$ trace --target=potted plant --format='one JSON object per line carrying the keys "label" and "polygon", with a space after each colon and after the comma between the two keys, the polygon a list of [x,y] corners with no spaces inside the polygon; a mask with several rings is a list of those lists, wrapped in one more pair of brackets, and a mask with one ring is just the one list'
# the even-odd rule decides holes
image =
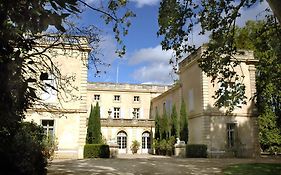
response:
{"label": "potted plant", "polygon": [[136,140],[135,139],[132,143],[131,147],[130,147],[133,154],[137,153],[138,150],[140,146],[140,143]]}

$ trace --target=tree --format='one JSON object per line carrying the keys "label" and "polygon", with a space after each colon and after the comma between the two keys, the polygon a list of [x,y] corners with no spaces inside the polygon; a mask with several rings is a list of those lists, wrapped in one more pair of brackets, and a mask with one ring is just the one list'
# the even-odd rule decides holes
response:
{"label": "tree", "polygon": [[[83,11],[79,8],[85,5],[102,16],[107,24],[112,24],[113,31],[117,42],[123,47],[117,51],[120,55],[124,54],[124,47],[122,43],[122,37],[127,34],[130,23],[128,18],[135,15],[129,10],[120,10],[127,5],[127,0],[110,0],[106,7],[95,8],[90,6],[81,0],[35,0],[31,1],[23,0],[13,0],[9,1],[5,0],[0,2],[0,77],[2,84],[0,87],[0,116],[1,120],[0,125],[0,156],[9,157],[12,153],[9,147],[21,128],[20,123],[25,116],[26,110],[39,102],[44,105],[38,96],[38,91],[46,91],[46,86],[59,92],[62,88],[57,88],[43,81],[49,78],[48,74],[39,68],[43,67],[55,75],[58,80],[63,80],[59,70],[52,61],[50,57],[45,54],[46,51],[56,46],[64,47],[65,45],[63,38],[70,38],[68,41],[74,40],[78,42],[75,46],[79,47],[79,40],[75,37],[70,37],[71,34],[82,35],[87,38],[89,45],[99,41],[97,28],[93,27],[79,28],[74,25],[70,25],[74,21],[69,21],[70,17],[78,16]],[[51,36],[45,32],[53,25],[55,35],[54,42],[50,42],[44,49],[37,49],[44,38]],[[94,56],[95,50],[91,55],[94,62],[101,62]],[[72,46],[70,41],[68,46]],[[58,82],[58,85],[63,84]]]}
{"label": "tree", "polygon": [[158,111],[158,109],[156,109],[155,120],[155,133],[154,138],[157,139],[155,140],[160,139],[160,117]]}
{"label": "tree", "polygon": [[235,44],[237,48],[242,48],[254,50],[255,58],[259,60],[256,66],[257,68],[257,76],[256,81],[257,95],[256,93],[257,101],[257,105],[259,116],[260,141],[261,147],[264,151],[273,150],[273,148],[277,148],[281,149],[281,90],[280,85],[281,81],[280,77],[281,71],[281,62],[280,58],[281,52],[280,47],[281,49],[281,29],[280,25],[276,24],[273,18],[269,17],[266,21],[248,21],[244,27],[236,29]]}
{"label": "tree", "polygon": [[166,109],[164,108],[162,116],[160,120],[160,138],[161,140],[169,138],[169,119],[167,115]]}
{"label": "tree", "polygon": [[88,121],[88,126],[87,130],[86,143],[89,144],[100,144],[102,141],[101,129],[100,116],[100,108],[98,103],[95,104],[97,105],[93,108],[91,104],[91,110],[90,115]]}
{"label": "tree", "polygon": [[178,117],[176,109],[176,107],[177,106],[173,105],[171,116],[171,136],[175,136],[175,138],[179,137],[179,130],[178,121]]}
{"label": "tree", "polygon": [[[158,21],[159,25],[158,35],[163,35],[163,39],[161,43],[163,49],[168,50],[172,49],[174,52],[174,57],[170,59],[170,63],[175,64],[189,53],[194,52],[195,46],[190,41],[194,31],[193,29],[198,25],[202,28],[198,35],[205,35],[208,31],[216,42],[208,44],[203,54],[199,60],[199,67],[212,79],[211,83],[220,82],[221,86],[221,89],[231,89],[228,91],[216,91],[216,101],[215,105],[218,107],[226,107],[230,113],[241,101],[246,104],[245,90],[245,86],[243,82],[244,77],[235,73],[234,68],[239,65],[239,60],[236,59],[235,55],[243,54],[236,49],[234,42],[236,21],[237,17],[241,16],[241,8],[249,8],[260,2],[259,0],[242,0],[238,2],[233,0],[224,0],[214,1],[202,0],[204,1],[186,0],[182,1],[176,0],[162,0],[160,4]],[[276,0],[269,0],[267,1],[281,22],[280,15],[280,1]],[[234,87],[230,79],[235,79],[236,81]],[[227,101],[232,103],[224,103]]]}
{"label": "tree", "polygon": [[181,103],[180,114],[180,140],[185,141],[186,144],[188,141],[188,133],[189,135],[188,127],[188,123],[186,109],[185,103],[183,99],[182,99]]}

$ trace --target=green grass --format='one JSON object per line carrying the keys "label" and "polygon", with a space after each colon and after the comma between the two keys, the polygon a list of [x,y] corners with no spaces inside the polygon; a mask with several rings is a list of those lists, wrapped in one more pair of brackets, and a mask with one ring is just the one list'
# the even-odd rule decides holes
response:
{"label": "green grass", "polygon": [[223,170],[224,174],[225,175],[281,175],[281,163],[279,164],[275,163],[253,163],[249,164],[239,164],[230,166]]}

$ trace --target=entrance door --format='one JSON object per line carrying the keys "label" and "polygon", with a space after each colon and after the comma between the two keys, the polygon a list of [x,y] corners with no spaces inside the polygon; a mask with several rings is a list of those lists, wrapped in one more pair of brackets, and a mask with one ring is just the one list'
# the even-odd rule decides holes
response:
{"label": "entrance door", "polygon": [[121,153],[127,153],[127,136],[126,132],[122,131],[118,133],[117,136],[117,143],[119,147],[119,151],[118,149],[119,153],[123,154]]}
{"label": "entrance door", "polygon": [[151,148],[151,146],[150,133],[148,132],[144,132],[142,135],[142,153],[148,153]]}

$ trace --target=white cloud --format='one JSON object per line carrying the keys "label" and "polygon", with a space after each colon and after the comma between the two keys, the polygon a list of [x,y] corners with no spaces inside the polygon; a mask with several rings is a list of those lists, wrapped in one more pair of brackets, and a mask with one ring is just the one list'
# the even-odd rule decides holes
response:
{"label": "white cloud", "polygon": [[132,76],[135,80],[142,82],[144,84],[172,84],[173,82],[177,77],[172,71],[172,67],[171,65],[162,63],[158,64],[154,63],[156,64],[150,64],[142,67],[134,72]]}
{"label": "white cloud", "polygon": [[116,43],[113,37],[114,36],[108,35],[103,35],[102,37],[101,35],[101,40],[99,44],[99,49],[101,54],[100,56],[103,62],[111,64],[118,56],[115,52],[117,47],[116,48]]}
{"label": "white cloud", "polygon": [[137,7],[140,8],[146,5],[151,6],[155,5],[160,1],[158,0],[131,0],[131,1],[136,3]]}
{"label": "white cloud", "polygon": [[129,56],[129,64],[138,64],[144,62],[148,63],[159,62],[163,63],[164,62],[168,63],[170,58],[172,57],[172,51],[163,51],[160,45],[159,45],[155,47],[145,48],[143,48],[133,53],[133,54]]}

